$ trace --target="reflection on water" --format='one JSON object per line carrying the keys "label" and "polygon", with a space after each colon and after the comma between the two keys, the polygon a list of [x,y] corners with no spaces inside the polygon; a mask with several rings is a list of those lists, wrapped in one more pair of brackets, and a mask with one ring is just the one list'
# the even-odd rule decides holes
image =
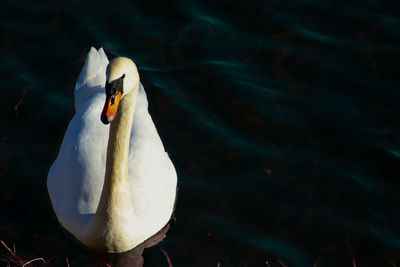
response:
{"label": "reflection on water", "polygon": [[[393,263],[400,264],[399,200],[400,192],[400,146],[398,113],[399,93],[398,63],[400,59],[397,7],[374,1],[345,2],[341,1],[254,1],[170,1],[158,3],[122,1],[111,2],[95,1],[47,2],[3,1],[0,10],[0,52],[3,59],[0,63],[1,109],[0,178],[0,238],[10,244],[15,243],[21,254],[36,257],[55,258],[63,262],[66,255],[73,263],[83,262],[83,251],[61,231],[49,204],[45,185],[48,169],[56,154],[73,111],[73,86],[90,46],[103,47],[111,54],[128,56],[136,61],[150,104],[150,111],[166,148],[177,169],[180,190],[176,213],[178,220],[162,243],[176,266],[236,266],[262,266],[267,260],[273,266],[282,262],[289,266],[349,266],[354,259],[359,266],[380,266]],[[167,266],[158,245],[145,251],[145,266]]]}
{"label": "reflection on water", "polygon": [[[144,263],[144,260],[142,255],[145,249],[156,245],[160,242],[165,238],[170,226],[168,224],[156,234],[152,237],[146,241],[135,248],[127,252],[123,253],[116,254],[92,253],[88,253],[87,263],[83,263],[89,266],[99,266],[107,264],[114,267],[124,267],[128,266],[137,267],[142,267]],[[82,262],[78,263],[82,265]],[[167,260],[164,261],[167,262]]]}

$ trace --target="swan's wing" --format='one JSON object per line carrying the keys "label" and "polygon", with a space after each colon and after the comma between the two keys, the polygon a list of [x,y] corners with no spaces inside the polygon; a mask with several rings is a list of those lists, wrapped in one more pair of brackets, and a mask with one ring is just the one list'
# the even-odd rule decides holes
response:
{"label": "swan's wing", "polygon": [[142,85],[140,85],[135,112],[130,143],[129,164],[130,188],[132,196],[132,203],[137,217],[147,222],[148,226],[160,229],[163,225],[155,225],[159,222],[167,222],[171,216],[175,200],[177,177],[175,170],[165,150],[152,119],[148,111],[148,103],[145,91]]}
{"label": "swan's wing", "polygon": [[49,171],[47,183],[48,189],[53,207],[61,224],[73,234],[81,234],[92,218],[96,210],[99,200],[104,179],[106,152],[109,128],[100,121],[100,115],[105,99],[105,93],[98,92],[85,103],[77,112],[69,124],[57,157]]}
{"label": "swan's wing", "polygon": [[75,85],[74,95],[75,109],[77,112],[80,107],[90,99],[95,93],[103,88],[105,84],[106,76],[105,74],[108,63],[109,62],[104,52],[103,48],[101,48],[97,51],[96,49],[92,47],[89,52],[86,58],[84,65]]}

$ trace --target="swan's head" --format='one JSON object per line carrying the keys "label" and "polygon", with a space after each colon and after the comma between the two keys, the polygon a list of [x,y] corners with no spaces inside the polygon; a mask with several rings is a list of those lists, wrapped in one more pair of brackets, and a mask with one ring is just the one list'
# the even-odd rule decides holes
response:
{"label": "swan's head", "polygon": [[106,95],[106,101],[101,116],[101,120],[104,124],[108,124],[114,119],[117,112],[120,100],[126,95],[130,93],[134,90],[137,90],[139,86],[139,75],[135,63],[131,59],[123,57],[116,57],[108,64],[106,72],[106,83],[105,87]]}

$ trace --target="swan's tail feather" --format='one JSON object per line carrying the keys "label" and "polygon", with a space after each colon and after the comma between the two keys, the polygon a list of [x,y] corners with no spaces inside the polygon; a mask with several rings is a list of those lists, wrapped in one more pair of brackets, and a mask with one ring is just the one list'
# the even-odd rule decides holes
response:
{"label": "swan's tail feather", "polygon": [[78,78],[75,85],[74,96],[75,107],[76,111],[92,96],[100,89],[104,87],[105,81],[105,73],[108,62],[107,56],[106,56],[102,47],[98,50],[92,47],[87,55],[84,65]]}
{"label": "swan's tail feather", "polygon": [[97,50],[93,47],[92,46],[86,57],[83,68],[82,69],[80,74],[77,79],[75,89],[79,90],[85,82],[86,81],[93,76],[92,74],[97,68],[98,63],[99,59]]}
{"label": "swan's tail feather", "polygon": [[102,65],[107,66],[109,62],[109,61],[102,47],[98,50]]}

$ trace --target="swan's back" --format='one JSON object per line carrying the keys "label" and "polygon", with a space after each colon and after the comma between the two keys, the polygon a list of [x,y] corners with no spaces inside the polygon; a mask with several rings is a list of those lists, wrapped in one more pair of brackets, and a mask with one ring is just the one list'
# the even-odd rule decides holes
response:
{"label": "swan's back", "polygon": [[[65,134],[58,156],[51,167],[48,176],[48,188],[53,207],[60,223],[78,239],[82,235],[93,218],[99,202],[104,180],[109,127],[101,123],[100,116],[105,100],[104,86],[105,82],[105,72],[108,60],[102,49],[98,51],[92,48],[88,54],[83,68],[75,85],[75,103],[76,113],[72,119]],[[134,117],[132,132],[130,141],[129,164],[128,168],[131,197],[138,229],[146,224],[146,231],[151,231],[155,233],[165,225],[170,218],[175,200],[176,184],[176,172],[163,146],[154,124],[148,111],[148,104],[146,94],[141,84],[140,85]]]}

